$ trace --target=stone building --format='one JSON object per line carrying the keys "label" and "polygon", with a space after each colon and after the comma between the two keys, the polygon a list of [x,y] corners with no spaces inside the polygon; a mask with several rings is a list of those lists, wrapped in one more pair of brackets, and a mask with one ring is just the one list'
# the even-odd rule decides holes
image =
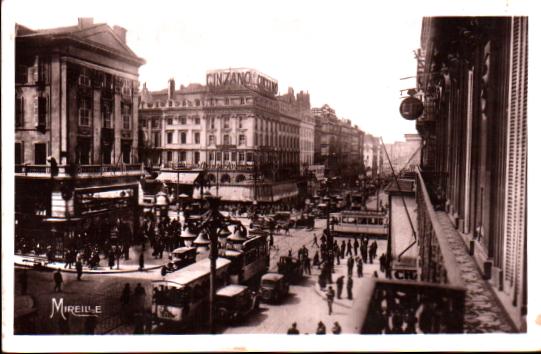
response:
{"label": "stone building", "polygon": [[[391,144],[386,144],[385,147],[395,173],[398,174],[401,170],[409,171],[413,171],[415,167],[419,165],[420,161],[422,141],[421,137],[417,134],[404,134],[405,141],[398,141]],[[392,175],[392,170],[387,158],[383,158],[382,172],[386,175]]]}
{"label": "stone building", "polygon": [[132,228],[136,225],[134,212],[138,203],[139,179],[142,174],[142,165],[138,164],[138,69],[145,61],[136,56],[126,44],[126,30],[118,26],[110,27],[106,24],[95,24],[92,18],[80,18],[76,26],[39,30],[33,30],[17,24],[15,41],[16,69],[15,98],[15,202],[17,239],[30,238],[42,244],[56,245],[59,253],[65,239],[92,228],[98,237],[105,237],[108,225],[118,218],[129,221]]}
{"label": "stone building", "polygon": [[417,119],[416,125],[424,143],[421,160],[421,174],[436,210],[444,211],[454,227],[463,237],[488,283],[492,285],[499,300],[518,329],[525,330],[525,318],[527,311],[527,273],[526,269],[527,219],[526,199],[527,195],[527,93],[528,71],[528,19],[524,17],[507,17],[455,18],[437,17],[423,19],[421,47],[418,53],[418,91],[425,107],[423,115]]}
{"label": "stone building", "polygon": [[[274,202],[294,199],[298,194],[301,160],[300,133],[303,120],[310,108],[309,94],[302,92],[295,95],[290,87],[286,95],[278,95],[278,81],[252,69],[226,69],[207,71],[206,85],[192,84],[176,89],[174,80],[170,80],[168,89],[152,92],[143,87],[141,99],[141,156],[147,165],[161,171],[157,179],[169,184],[194,185],[203,171],[210,191],[221,196],[223,201],[238,202]],[[199,187],[190,191],[194,197],[199,196]],[[306,119],[302,128],[306,129],[309,124]],[[175,173],[183,168],[183,174]]]}

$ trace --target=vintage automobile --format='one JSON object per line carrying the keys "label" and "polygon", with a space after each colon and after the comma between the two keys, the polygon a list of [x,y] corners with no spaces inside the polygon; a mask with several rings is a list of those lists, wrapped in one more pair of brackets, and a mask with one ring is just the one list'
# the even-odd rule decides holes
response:
{"label": "vintage automobile", "polygon": [[260,292],[261,300],[268,303],[273,302],[277,302],[287,296],[289,292],[289,285],[284,275],[277,273],[265,273],[261,278],[260,288]]}
{"label": "vintage automobile", "polygon": [[295,221],[295,228],[299,227],[314,228],[315,221],[315,217],[312,215],[308,213],[302,213],[300,217]]}
{"label": "vintage automobile", "polygon": [[180,269],[190,264],[195,263],[196,259],[196,247],[181,247],[172,251],[169,257],[170,261],[167,264],[167,270],[170,272]]}
{"label": "vintage automobile", "polygon": [[303,270],[302,265],[299,259],[297,258],[286,256],[281,256],[278,262],[278,273],[284,275],[288,283],[293,283],[297,282],[301,280],[303,276]]}
{"label": "vintage automobile", "polygon": [[259,303],[260,301],[258,293],[251,290],[248,286],[242,285],[228,285],[218,290],[216,294],[216,301],[218,320],[223,323],[232,324],[240,320],[253,311],[259,309]]}

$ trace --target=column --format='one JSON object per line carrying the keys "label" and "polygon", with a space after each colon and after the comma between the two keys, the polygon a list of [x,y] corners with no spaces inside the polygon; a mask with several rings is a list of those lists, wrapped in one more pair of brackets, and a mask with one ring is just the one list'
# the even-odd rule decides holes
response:
{"label": "column", "polygon": [[114,141],[112,162],[113,166],[121,162],[121,129],[122,125],[121,104],[121,97],[119,93],[115,93],[114,98],[114,105],[113,109],[114,115],[113,119],[114,121]]}
{"label": "column", "polygon": [[101,111],[101,91],[95,89],[93,97],[93,135],[93,150],[92,164],[101,164],[101,130],[102,126]]}

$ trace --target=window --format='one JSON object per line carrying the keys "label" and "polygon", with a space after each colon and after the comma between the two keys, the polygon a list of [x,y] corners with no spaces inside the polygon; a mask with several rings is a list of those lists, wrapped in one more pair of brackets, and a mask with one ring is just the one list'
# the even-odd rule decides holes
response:
{"label": "window", "polygon": [[246,145],[246,136],[244,135],[239,135],[239,145],[243,146]]}
{"label": "window", "polygon": [[102,158],[102,164],[111,164],[112,148],[112,144],[102,144],[101,150]]}
{"label": "window", "polygon": [[214,129],[215,127],[215,118],[213,118],[215,117],[211,118],[211,129]]}
{"label": "window", "polygon": [[185,162],[186,160],[186,151],[179,151],[178,154],[178,161],[181,162]]}
{"label": "window", "polygon": [[231,161],[234,161],[235,162],[237,157],[237,153],[234,151],[232,152],[231,153]]}
{"label": "window", "polygon": [[15,102],[16,114],[16,118],[15,123],[16,121],[16,127],[20,127],[24,126],[24,98],[22,97],[17,97],[16,95]]}
{"label": "window", "polygon": [[87,70],[83,68],[79,74],[78,83],[80,86],[89,87],[91,86],[91,81],[89,76]]}
{"label": "window", "polygon": [[91,144],[91,142],[90,138],[78,138],[77,141],[77,146],[76,150],[77,158],[77,162],[82,165],[86,165],[90,164]]}
{"label": "window", "polygon": [[239,129],[242,129],[243,127],[243,118],[241,115],[238,119],[238,125]]}
{"label": "window", "polygon": [[180,143],[182,144],[186,144],[186,132],[180,132]]}
{"label": "window", "polygon": [[168,132],[166,133],[167,139],[167,144],[172,144],[173,142],[173,132]]}
{"label": "window", "polygon": [[241,105],[245,104],[245,98],[243,97],[240,98],[240,103]]}
{"label": "window", "polygon": [[223,161],[222,160],[222,153],[218,151],[217,153],[216,151],[216,160],[219,162]]}
{"label": "window", "polygon": [[200,125],[200,119],[199,117],[195,117],[194,120],[194,124],[196,125]]}
{"label": "window", "polygon": [[239,151],[239,162],[244,162],[245,158],[245,153],[241,151]]}
{"label": "window", "polygon": [[215,145],[215,136],[213,135],[209,135],[209,145]]}
{"label": "window", "polygon": [[186,125],[186,117],[184,116],[182,116],[178,119],[180,120],[180,124],[182,125]]}
{"label": "window", "polygon": [[249,152],[246,155],[246,161],[248,162],[252,162],[253,160],[253,153]]}
{"label": "window", "polygon": [[28,67],[24,65],[17,65],[16,72],[16,83],[21,84],[26,84],[28,81]]}
{"label": "window", "polygon": [[223,136],[223,144],[226,145],[230,145],[230,136],[226,134],[226,135]]}
{"label": "window", "polygon": [[122,107],[122,115],[123,129],[131,129],[131,106],[127,104],[123,104]]}
{"label": "window", "polygon": [[[200,106],[200,102],[201,103],[199,99],[196,99],[195,101],[195,105],[198,106]],[[199,124],[198,122],[197,124]]]}
{"label": "window", "polygon": [[[113,128],[113,124],[112,109],[111,110],[112,105],[111,102],[104,101],[102,104],[102,127],[105,128]],[[142,121],[142,124],[144,124],[144,121]]]}
{"label": "window", "polygon": [[224,129],[229,129],[230,118],[227,116],[223,118]]}
{"label": "window", "polygon": [[167,120],[167,124],[169,125],[173,125],[173,119],[172,118],[168,118]]}
{"label": "window", "polygon": [[230,156],[229,152],[224,152],[224,161],[228,161],[230,160]]}
{"label": "window", "polygon": [[194,163],[197,164],[200,162],[200,153],[199,151],[195,151],[194,154]]}
{"label": "window", "polygon": [[209,152],[209,161],[213,161],[214,159],[214,152]]}
{"label": "window", "polygon": [[173,152],[171,151],[167,151],[167,162],[172,162],[173,158]]}
{"label": "window", "polygon": [[200,134],[199,132],[195,132],[194,135],[194,143],[196,144],[200,144]]}
{"label": "window", "polygon": [[225,105],[229,105],[230,103],[230,102],[229,98],[225,98]]}
{"label": "window", "polygon": [[24,159],[24,155],[23,144],[21,143],[15,143],[15,164],[18,165],[22,164]]}
{"label": "window", "polygon": [[151,127],[154,128],[159,128],[159,118],[155,118],[151,120],[153,121],[152,122]]}
{"label": "window", "polygon": [[132,87],[131,81],[127,80],[123,80],[122,85],[122,87],[121,91],[122,95],[127,96],[131,96],[131,85]]}
{"label": "window", "polygon": [[36,143],[34,146],[34,163],[37,165],[45,165],[46,163],[46,157],[47,153],[46,148],[47,145],[44,143]]}
{"label": "window", "polygon": [[90,126],[91,110],[90,98],[82,98],[79,103],[79,125],[82,126]]}
{"label": "window", "polygon": [[121,146],[121,150],[123,163],[128,164],[130,163],[131,153],[131,143],[127,141],[123,141]]}
{"label": "window", "polygon": [[153,135],[153,146],[156,147],[160,147],[160,134],[162,133],[158,132],[155,132]]}

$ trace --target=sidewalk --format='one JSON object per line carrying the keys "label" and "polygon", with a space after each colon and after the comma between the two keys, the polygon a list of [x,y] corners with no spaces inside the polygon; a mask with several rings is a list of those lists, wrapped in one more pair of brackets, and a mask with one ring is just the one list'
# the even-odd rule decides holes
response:
{"label": "sidewalk", "polygon": [[[125,260],[123,256],[120,258],[119,269],[117,269],[116,262],[112,270],[108,265],[108,259],[101,256],[100,261],[100,265],[95,269],[90,269],[85,265],[83,268],[83,274],[99,274],[122,273],[139,272],[139,257],[141,253],[141,245],[131,246],[129,253],[129,259]],[[33,268],[37,261],[44,268],[54,270],[59,269],[63,272],[72,273],[76,273],[75,265],[73,264],[71,268],[65,268],[65,262],[47,262],[42,255],[38,257],[32,255],[14,255],[14,265],[22,267]],[[160,268],[168,262],[168,252],[164,250],[163,259],[155,259],[152,255],[152,248],[147,246],[144,252],[144,271],[147,271]]]}

